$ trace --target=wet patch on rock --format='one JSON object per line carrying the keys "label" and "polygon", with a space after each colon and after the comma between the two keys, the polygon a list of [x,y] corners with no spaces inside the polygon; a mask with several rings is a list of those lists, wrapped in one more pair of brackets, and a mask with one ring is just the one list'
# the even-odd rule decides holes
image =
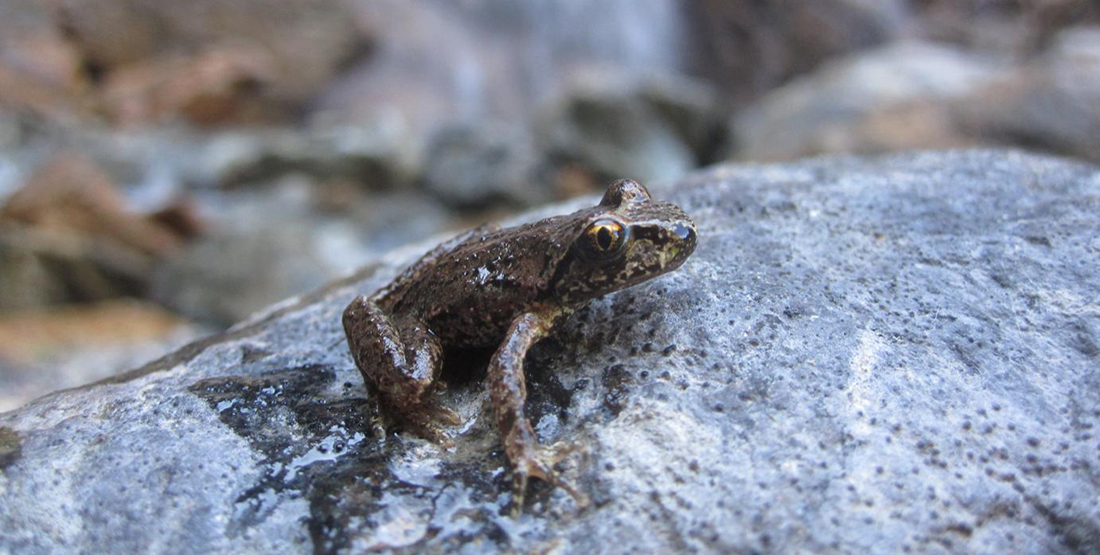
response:
{"label": "wet patch on rock", "polygon": [[[208,403],[217,413],[220,420],[248,442],[264,459],[261,464],[265,472],[258,482],[238,497],[234,525],[243,530],[265,519],[285,497],[304,497],[311,500],[311,508],[317,520],[324,521],[312,502],[314,491],[326,489],[332,477],[342,478],[341,487],[357,478],[377,482],[386,479],[385,462],[368,436],[370,428],[363,399],[359,397],[332,397],[326,393],[335,380],[335,372],[321,366],[306,366],[254,376],[239,376],[201,380],[188,388]],[[322,526],[310,526],[310,532],[324,537],[332,535]],[[345,476],[340,470],[354,472]]]}
{"label": "wet patch on rock", "polygon": [[563,354],[575,352],[554,337],[549,337],[530,352],[525,362],[525,373],[528,383],[528,399],[526,411],[533,422],[538,422],[547,417],[562,420],[569,418],[573,395],[573,389],[565,386],[560,376],[555,373],[553,369],[562,367],[560,360]]}
{"label": "wet patch on rock", "polygon": [[[316,553],[338,553],[350,548],[411,547],[440,533],[439,526],[398,527],[385,534],[371,534],[368,542],[356,533],[358,527],[379,524],[376,513],[388,513],[393,498],[403,498],[412,509],[398,509],[399,517],[431,523],[434,513],[454,502],[432,485],[393,473],[392,462],[411,456],[409,451],[426,447],[418,440],[406,441],[391,433],[385,442],[372,435],[367,401],[349,381],[336,386],[336,373],[330,368],[313,365],[255,375],[205,379],[188,388],[217,412],[219,418],[262,456],[263,476],[238,496],[231,528],[242,534],[265,520],[286,500],[303,499],[309,503],[308,531]],[[508,489],[508,483],[485,472],[485,465],[498,466],[503,463],[502,454],[488,450],[478,453],[462,453],[453,460],[425,466],[421,478],[429,482],[455,483],[488,498]],[[491,515],[473,512],[465,517],[488,524]],[[383,514],[383,521],[394,516]]]}

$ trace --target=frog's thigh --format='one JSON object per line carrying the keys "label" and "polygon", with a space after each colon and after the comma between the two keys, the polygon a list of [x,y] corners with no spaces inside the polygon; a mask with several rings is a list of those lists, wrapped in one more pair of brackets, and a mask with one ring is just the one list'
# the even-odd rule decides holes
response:
{"label": "frog's thigh", "polygon": [[441,344],[423,325],[411,319],[394,320],[371,299],[361,296],[353,301],[344,312],[343,322],[353,356],[366,382],[376,387],[391,401],[418,401],[431,384],[441,365]]}

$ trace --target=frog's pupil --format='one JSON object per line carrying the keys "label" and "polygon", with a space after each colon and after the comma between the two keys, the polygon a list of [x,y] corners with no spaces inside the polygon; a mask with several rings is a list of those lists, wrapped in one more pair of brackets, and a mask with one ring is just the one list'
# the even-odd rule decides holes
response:
{"label": "frog's pupil", "polygon": [[606,250],[610,248],[614,238],[611,230],[606,226],[600,228],[597,233],[597,242],[601,250]]}

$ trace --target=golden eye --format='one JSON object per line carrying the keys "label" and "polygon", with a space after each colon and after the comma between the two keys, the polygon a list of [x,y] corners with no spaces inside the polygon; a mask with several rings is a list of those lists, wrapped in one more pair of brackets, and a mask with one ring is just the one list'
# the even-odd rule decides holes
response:
{"label": "golden eye", "polygon": [[615,252],[624,244],[625,236],[625,231],[623,227],[619,222],[612,220],[599,220],[589,226],[585,233],[589,250],[594,254],[603,255],[609,254]]}

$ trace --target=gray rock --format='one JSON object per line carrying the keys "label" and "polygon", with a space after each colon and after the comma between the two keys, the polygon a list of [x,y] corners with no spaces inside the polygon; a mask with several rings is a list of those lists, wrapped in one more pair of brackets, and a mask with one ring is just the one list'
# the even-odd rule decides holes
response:
{"label": "gray rock", "polygon": [[304,180],[288,179],[264,192],[236,191],[216,197],[217,213],[212,219],[212,232],[199,238],[179,252],[169,257],[152,272],[150,295],[159,302],[190,318],[224,327],[244,319],[274,302],[315,289],[336,278],[347,274],[380,254],[417,238],[435,234],[455,224],[452,218],[423,195],[404,194],[380,195],[371,201],[353,198],[338,212],[324,210],[310,199],[314,183]]}
{"label": "gray rock", "polygon": [[536,142],[554,165],[579,167],[592,173],[602,180],[625,176],[648,182],[670,182],[681,177],[696,165],[695,157],[676,125],[662,113],[661,108],[671,109],[651,103],[637,90],[620,91],[582,85],[566,95],[540,118],[535,127]]}
{"label": "gray rock", "polygon": [[[203,0],[183,5],[144,0],[110,0],[91,10],[87,4],[65,0],[49,8],[47,13],[88,63],[103,71],[110,71],[136,62],[152,60],[167,52],[194,52],[223,45],[238,49],[255,48],[271,58],[273,68],[261,97],[266,99],[301,102],[315,94],[348,63],[361,55],[368,37],[356,25],[354,8],[341,2],[321,9],[313,2],[252,0],[236,3]],[[125,33],[116,32],[120,28],[126,29]]]}
{"label": "gray rock", "polygon": [[1017,69],[1009,75],[960,100],[956,109],[962,128],[989,144],[1018,144],[1085,158],[1100,163],[1100,25],[1070,29],[1058,35],[1052,47],[1035,60]]}
{"label": "gray rock", "polygon": [[991,10],[990,6],[969,2],[935,2],[908,6],[911,17],[906,20],[909,30],[929,39],[944,43],[964,45],[968,48],[982,51],[1030,55],[1040,51],[1060,32],[1069,26],[1100,22],[1100,5],[1090,0],[1069,0],[1063,3],[1002,4]]}
{"label": "gray rock", "polygon": [[432,138],[424,158],[424,188],[450,206],[462,208],[482,208],[501,202],[523,205],[531,205],[547,201],[552,197],[547,187],[538,187],[543,181],[537,180],[538,157],[528,134],[520,129],[491,126],[476,127],[463,125],[445,128]]}
{"label": "gray rock", "polygon": [[349,181],[369,190],[393,190],[411,183],[412,154],[399,129],[381,124],[322,126],[302,132],[271,130],[265,133],[224,134],[211,146],[210,161],[216,166],[220,185],[228,188],[274,182],[288,174],[303,174],[319,180],[332,182]]}
{"label": "gray rock", "polygon": [[912,104],[937,106],[966,96],[1003,75],[1003,66],[990,57],[970,54],[945,46],[919,42],[904,42],[854,54],[825,64],[819,69],[775,90],[737,114],[731,122],[734,151],[731,157],[753,160],[783,160],[824,153],[847,152],[879,152],[893,148],[922,146],[927,148],[953,146],[954,132],[947,115],[934,110],[931,118],[925,109],[899,123],[895,118],[876,126],[875,118],[899,108],[911,109]]}
{"label": "gray rock", "polygon": [[713,88],[700,81],[679,77],[666,76],[662,79],[650,79],[640,85],[637,93],[649,107],[661,116],[693,153],[696,161],[706,163],[713,162],[719,146],[725,141],[725,135],[723,110],[720,106],[719,95]]}
{"label": "gray rock", "polygon": [[[128,370],[156,359],[200,337],[210,334],[214,330],[182,325],[160,336],[136,341],[109,337],[101,338],[95,346],[41,345],[36,345],[40,350],[39,358],[34,360],[10,361],[0,356],[0,412],[13,410],[42,395],[60,389],[84,385]],[[131,322],[117,322],[116,328],[136,328],[142,324]],[[3,459],[3,448],[0,444],[0,459]]]}
{"label": "gray rock", "polygon": [[679,272],[600,300],[575,316],[529,356],[530,414],[543,441],[573,441],[583,446],[562,467],[594,500],[584,511],[561,491],[537,486],[519,520],[500,515],[511,496],[486,394],[477,379],[461,380],[454,364],[446,401],[470,421],[450,453],[401,433],[380,446],[367,432],[363,384],[344,346],[339,314],[353,295],[379,287],[430,244],[401,250],[316,293],[284,302],[266,314],[130,373],[87,387],[52,394],[0,417],[0,552],[360,552],[374,547],[397,552],[534,552],[1097,553],[1099,549],[1100,331],[1097,211],[1100,171],[1092,166],[1005,150],[911,154],[877,159],[835,158],[772,166],[721,166],[696,174],[660,196],[679,202],[697,220],[701,240],[695,255]]}
{"label": "gray rock", "polygon": [[902,0],[820,0],[812,2],[755,2],[739,0],[690,0],[683,5],[692,23],[690,60],[695,64],[695,75],[701,75],[721,84],[729,96],[741,103],[809,71],[832,58],[889,42],[907,34],[907,27],[912,27],[913,12],[920,10],[913,3]]}
{"label": "gray rock", "polygon": [[594,65],[619,70],[636,76],[685,72],[689,39],[684,4],[675,0],[569,0],[568,6],[552,6],[503,0],[490,0],[467,4],[398,0],[378,0],[353,4],[375,42],[369,58],[350,66],[312,106],[316,113],[354,119],[398,115],[414,136],[430,136],[443,125],[501,120],[524,126],[535,108],[556,96],[577,69]]}
{"label": "gray rock", "polygon": [[251,233],[231,232],[205,237],[167,260],[154,271],[150,296],[158,302],[188,317],[221,327],[227,326],[248,316],[279,299],[316,288],[339,274],[338,270],[327,264],[316,250],[309,221],[301,218],[280,220],[252,229]]}

